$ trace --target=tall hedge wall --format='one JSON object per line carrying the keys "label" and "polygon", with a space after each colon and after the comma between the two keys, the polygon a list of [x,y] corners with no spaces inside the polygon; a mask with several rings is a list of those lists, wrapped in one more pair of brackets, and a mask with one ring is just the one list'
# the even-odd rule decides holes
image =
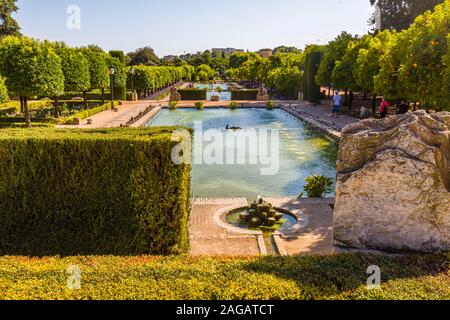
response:
{"label": "tall hedge wall", "polygon": [[206,90],[194,89],[184,89],[182,90],[178,90],[178,91],[181,95],[181,99],[184,100],[191,100],[189,101],[198,100],[207,100],[207,92]]}
{"label": "tall hedge wall", "polygon": [[149,128],[143,129],[73,130],[39,129],[0,129],[0,255],[28,255],[33,256],[95,254],[104,255],[154,254],[159,255],[185,253],[189,248],[188,231],[190,184],[190,165],[174,165],[171,159],[172,148],[177,142],[171,141],[171,128]]}
{"label": "tall hedge wall", "polygon": [[232,100],[257,100],[257,98],[258,90],[251,89],[249,90],[234,90],[230,93],[232,93]]}

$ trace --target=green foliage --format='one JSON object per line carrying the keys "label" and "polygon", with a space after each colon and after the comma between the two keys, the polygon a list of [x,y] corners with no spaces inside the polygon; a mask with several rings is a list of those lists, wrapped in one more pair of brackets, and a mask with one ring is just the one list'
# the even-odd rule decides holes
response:
{"label": "green foliage", "polygon": [[332,73],[332,82],[336,89],[349,89],[355,91],[359,89],[356,81],[354,75],[354,70],[359,56],[360,50],[368,48],[370,41],[372,37],[367,35],[360,39],[356,39],[350,42],[349,43],[345,53],[341,60],[337,61],[334,69]]}
{"label": "green foliage", "polygon": [[176,128],[148,128],[144,129],[105,129],[99,130],[9,129],[0,131],[0,213],[1,223],[0,255],[21,255],[38,256],[51,255],[110,254],[120,255],[137,254],[175,254],[187,252],[189,248],[188,230],[190,165],[174,165],[171,158],[172,150],[178,142],[172,140],[172,131]]}
{"label": "green foliage", "polygon": [[[52,257],[42,259],[18,257],[3,257],[0,262],[2,298],[8,300],[169,300],[338,300],[427,300],[431,298],[438,300],[449,300],[449,254],[400,256],[371,254],[332,254],[334,255],[246,258],[237,259],[223,258],[160,257],[141,256],[137,257],[88,256],[60,258]],[[67,267],[71,265],[77,265],[82,271],[82,290],[66,290],[67,276]],[[367,268],[370,264],[381,267],[383,279],[380,289],[372,290],[367,289]]]}
{"label": "green foliage", "polygon": [[4,78],[0,76],[0,103],[4,103],[5,101],[9,100],[9,97],[7,88],[5,84],[5,80]]}
{"label": "green foliage", "polygon": [[235,101],[231,101],[229,105],[230,109],[232,110],[236,110],[238,106],[238,103]]}
{"label": "green foliage", "polygon": [[334,184],[333,180],[331,178],[320,175],[314,175],[305,179],[306,183],[308,184],[304,187],[304,191],[307,192],[308,197],[313,198],[318,198],[322,197],[326,194],[332,192],[332,187]]}
{"label": "green foliage", "polygon": [[178,102],[176,101],[170,101],[169,104],[169,110],[176,110],[177,108],[177,106]]}
{"label": "green foliage", "polygon": [[178,91],[181,95],[182,100],[187,100],[191,101],[198,100],[206,100],[207,98],[207,92],[206,90],[196,89],[181,89],[183,90],[178,90]]}
{"label": "green foliage", "polygon": [[353,71],[353,76],[354,76],[356,85],[362,90],[367,93],[376,94],[374,79],[380,72],[381,67],[380,62],[381,57],[385,54],[386,50],[394,34],[389,31],[378,32],[378,34],[371,38],[366,48],[360,48]]}
{"label": "green foliage", "polygon": [[196,78],[200,81],[207,81],[213,79],[215,75],[215,71],[208,65],[204,64],[199,66],[196,68]]}
{"label": "green foliage", "polygon": [[61,60],[50,45],[27,38],[10,36],[3,38],[0,42],[0,74],[6,78],[6,84],[9,90],[17,95],[25,97],[42,96],[60,96],[64,91],[64,76],[61,65]]}
{"label": "green foliage", "polygon": [[320,103],[321,98],[321,94],[320,87],[316,84],[315,77],[318,71],[321,61],[322,56],[323,48],[319,46],[309,46],[305,51],[305,62],[303,79],[302,83],[303,87],[303,100],[307,100],[313,103]]}
{"label": "green foliage", "polygon": [[326,86],[332,84],[333,80],[332,76],[334,68],[336,67],[336,62],[342,60],[347,50],[349,43],[354,40],[354,37],[346,32],[342,32],[336,39],[330,42],[324,49],[323,55],[316,77],[316,84]]}
{"label": "green foliage", "polygon": [[143,47],[145,48],[140,48],[136,50],[127,54],[128,65],[132,66],[139,65],[151,66],[155,66],[159,65],[160,61],[160,60],[156,55],[154,51],[151,47]]}
{"label": "green foliage", "polygon": [[204,103],[201,101],[199,101],[194,104],[194,105],[197,110],[203,110],[204,108]]}
{"label": "green foliage", "polygon": [[274,102],[272,101],[268,101],[266,104],[266,109],[269,110],[273,110],[274,108]]}
{"label": "green foliage", "polygon": [[13,17],[13,13],[17,13],[18,9],[16,4],[17,0],[2,0],[0,3],[0,19],[1,23],[0,32],[0,38],[11,35],[16,36],[20,36],[20,28],[17,22]]}
{"label": "green foliage", "polygon": [[79,49],[71,48],[67,47],[64,43],[55,43],[54,46],[57,53],[61,59],[61,63],[62,69],[64,76],[64,92],[83,92],[87,91],[91,88],[90,75],[90,68],[89,61],[83,54]]}
{"label": "green foliage", "polygon": [[89,64],[90,78],[91,89],[102,89],[110,87],[110,72],[107,60],[107,56],[105,52],[101,48],[94,46],[90,46],[82,48],[82,52],[84,56],[88,59]]}

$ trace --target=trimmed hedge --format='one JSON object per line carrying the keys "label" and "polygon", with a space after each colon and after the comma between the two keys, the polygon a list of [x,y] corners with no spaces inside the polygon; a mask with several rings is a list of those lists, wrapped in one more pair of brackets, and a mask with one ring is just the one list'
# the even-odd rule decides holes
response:
{"label": "trimmed hedge", "polygon": [[[58,123],[63,123],[67,125],[72,125],[75,118],[78,118],[82,120],[92,116],[96,114],[110,109],[111,107],[111,102],[108,102],[103,105],[93,108],[81,111],[69,117],[61,118],[58,121]],[[118,102],[116,100],[116,106]]]}
{"label": "trimmed hedge", "polygon": [[[0,261],[0,285],[2,289],[2,299],[9,300],[160,300],[339,300],[373,300],[386,299],[411,300],[450,299],[450,254],[443,255],[391,256],[360,254],[339,254],[335,255],[250,258],[246,259],[171,257],[152,257],[148,256],[130,257],[53,257],[41,259],[18,257],[3,257]],[[70,290],[66,288],[68,278],[67,269],[71,265],[78,266],[82,273],[81,290]],[[381,288],[368,290],[367,285],[367,268],[371,265],[380,266],[382,273]]]}
{"label": "trimmed hedge", "polygon": [[[26,119],[24,116],[15,116],[13,117],[0,117],[0,124],[4,124],[21,123],[19,122],[25,123]],[[31,121],[35,123],[51,123],[55,124],[57,122],[56,118],[49,117],[43,118],[45,117],[31,117]]]}
{"label": "trimmed hedge", "polygon": [[66,130],[47,129],[5,129],[0,131],[0,247],[0,255],[18,255],[37,256],[60,255],[103,254],[127,255],[132,254],[176,254],[188,252],[189,246],[188,234],[190,166],[173,164],[170,153],[177,142],[171,140],[171,133],[175,128],[147,128],[143,129]]}
{"label": "trimmed hedge", "polygon": [[182,90],[178,90],[178,91],[181,95],[181,99],[184,100],[191,100],[189,101],[198,100],[207,100],[207,92],[206,90],[194,89],[184,89]]}
{"label": "trimmed hedge", "polygon": [[230,99],[239,101],[240,100],[257,100],[257,95],[259,91],[256,89],[251,89],[247,90],[231,90],[232,98]]}
{"label": "trimmed hedge", "polygon": [[[25,123],[21,122],[23,123],[0,123],[0,129],[5,128],[27,128]],[[55,124],[53,123],[32,123],[32,127],[39,128],[50,128],[55,126]]]}

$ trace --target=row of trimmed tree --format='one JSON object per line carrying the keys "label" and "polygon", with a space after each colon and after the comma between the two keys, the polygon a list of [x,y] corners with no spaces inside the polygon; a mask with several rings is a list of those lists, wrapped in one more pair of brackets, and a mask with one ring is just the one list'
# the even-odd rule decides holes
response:
{"label": "row of trimmed tree", "polygon": [[354,37],[344,32],[322,49],[322,58],[316,77],[316,84],[323,86],[328,86],[346,91],[346,104],[351,107],[352,100],[348,98],[349,91],[360,91],[374,96],[374,108],[376,96],[381,95],[391,100],[404,100],[423,108],[431,108],[437,110],[450,109],[450,0],[435,7],[434,11],[428,11],[418,17],[410,27],[400,32],[385,30],[373,35],[366,35],[362,37]]}
{"label": "row of trimmed tree", "polygon": [[[30,116],[28,108],[28,99],[33,98],[40,98],[45,97],[54,99],[55,113],[56,118],[61,115],[59,104],[60,97],[67,93],[82,94],[87,109],[87,92],[101,89],[103,104],[105,100],[105,89],[112,87],[113,91],[121,93],[120,99],[126,98],[126,84],[131,82],[131,76],[130,69],[126,67],[124,61],[117,52],[107,53],[97,46],[90,46],[79,48],[72,48],[61,42],[40,41],[26,37],[14,36],[8,36],[1,39],[0,44],[0,73],[2,82],[4,81],[10,96],[19,97],[22,112],[25,116],[27,125],[30,125]],[[192,77],[192,67],[136,67],[137,84],[141,90],[157,90],[167,86],[179,80]],[[147,76],[144,83],[139,81],[142,69]],[[111,77],[111,68],[114,68],[114,73]]]}

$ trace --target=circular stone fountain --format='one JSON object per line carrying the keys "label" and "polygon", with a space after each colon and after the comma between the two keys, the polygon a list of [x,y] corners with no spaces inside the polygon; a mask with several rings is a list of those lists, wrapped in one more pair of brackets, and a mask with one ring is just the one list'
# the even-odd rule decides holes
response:
{"label": "circular stone fountain", "polygon": [[257,200],[250,205],[251,206],[238,208],[230,211],[225,215],[226,222],[234,227],[241,228],[241,229],[267,232],[271,233],[280,230],[287,230],[297,224],[297,219],[293,213],[283,209],[274,207],[269,203],[265,201],[259,196]]}

